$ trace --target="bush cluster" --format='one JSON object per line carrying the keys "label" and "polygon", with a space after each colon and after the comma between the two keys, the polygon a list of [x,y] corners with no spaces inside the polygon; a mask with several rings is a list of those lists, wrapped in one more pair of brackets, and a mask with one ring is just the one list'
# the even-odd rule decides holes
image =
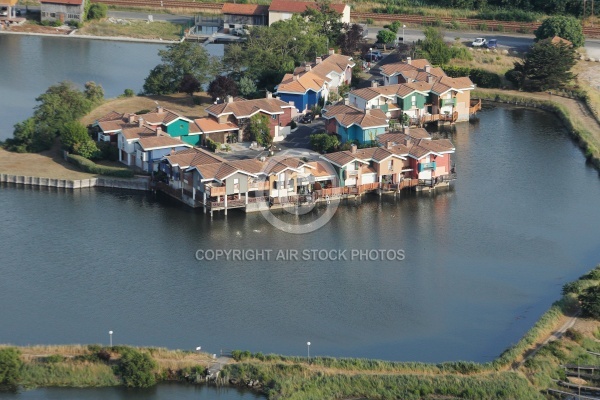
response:
{"label": "bush cluster", "polygon": [[114,167],[100,165],[93,162],[83,157],[77,155],[71,154],[67,154],[67,160],[78,166],[86,172],[94,174],[124,178],[130,178],[134,176],[134,172],[131,169]]}
{"label": "bush cluster", "polygon": [[447,65],[442,67],[446,74],[451,77],[462,77],[467,76],[478,86],[484,88],[500,88],[502,85],[502,79],[500,75],[483,69],[457,66]]}

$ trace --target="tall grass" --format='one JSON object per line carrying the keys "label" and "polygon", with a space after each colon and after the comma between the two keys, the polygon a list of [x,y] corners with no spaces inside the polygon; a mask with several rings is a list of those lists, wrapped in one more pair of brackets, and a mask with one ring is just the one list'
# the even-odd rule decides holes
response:
{"label": "tall grass", "polygon": [[120,382],[109,365],[97,363],[82,362],[76,362],[72,360],[68,360],[59,362],[45,362],[41,360],[39,361],[25,363],[21,372],[22,385],[26,388],[55,386],[76,387],[89,387],[118,386]]}

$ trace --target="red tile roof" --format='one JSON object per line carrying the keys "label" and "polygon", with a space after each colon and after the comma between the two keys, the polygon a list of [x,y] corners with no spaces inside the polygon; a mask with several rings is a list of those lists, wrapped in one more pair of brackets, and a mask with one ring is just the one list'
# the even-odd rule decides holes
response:
{"label": "red tile roof", "polygon": [[40,3],[61,4],[68,5],[82,5],[82,0],[40,0]]}
{"label": "red tile roof", "polygon": [[[291,0],[273,0],[269,8],[269,11],[280,12],[285,12],[300,13],[304,12],[308,8],[318,9],[316,2],[293,1]],[[347,4],[330,4],[330,8],[335,11],[339,13],[343,13],[345,8]]]}
{"label": "red tile roof", "polygon": [[269,7],[265,5],[249,4],[243,4],[225,3],[222,8],[222,12],[225,14],[244,15],[268,15]]}
{"label": "red tile roof", "polygon": [[284,108],[293,108],[290,104],[275,98],[267,98],[263,99],[246,100],[227,102],[210,106],[205,110],[210,114],[217,116],[225,114],[232,114],[237,118],[248,118],[260,111],[270,114],[282,114]]}
{"label": "red tile roof", "polygon": [[228,131],[239,130],[238,126],[230,122],[224,123],[220,123],[211,118],[205,118],[196,119],[195,122],[200,129],[202,133],[221,132]]}

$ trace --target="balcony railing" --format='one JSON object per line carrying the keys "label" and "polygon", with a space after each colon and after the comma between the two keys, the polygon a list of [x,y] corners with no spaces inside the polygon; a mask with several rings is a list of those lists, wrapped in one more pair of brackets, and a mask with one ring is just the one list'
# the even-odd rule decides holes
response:
{"label": "balcony railing", "polygon": [[434,162],[430,162],[428,163],[420,163],[418,166],[418,171],[421,172],[421,171],[430,169],[435,170],[436,168],[436,163]]}

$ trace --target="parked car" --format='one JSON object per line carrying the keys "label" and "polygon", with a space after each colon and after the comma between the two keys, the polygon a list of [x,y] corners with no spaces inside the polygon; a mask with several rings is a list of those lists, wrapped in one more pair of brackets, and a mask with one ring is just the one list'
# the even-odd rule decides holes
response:
{"label": "parked car", "polygon": [[485,46],[490,49],[494,49],[497,48],[497,39],[490,39],[486,44]]}
{"label": "parked car", "polygon": [[378,49],[384,49],[385,46],[385,49],[394,49],[397,45],[397,41],[392,42],[388,43],[383,43],[378,41],[376,42],[375,42],[373,46]]}
{"label": "parked car", "polygon": [[7,7],[3,7],[1,8],[0,9],[0,16],[7,17],[8,15],[8,9]]}
{"label": "parked car", "polygon": [[485,38],[477,38],[472,42],[472,46],[475,47],[480,47],[484,46],[487,42]]}
{"label": "parked car", "polygon": [[240,28],[235,28],[230,31],[231,33],[232,34],[236,36],[244,36],[249,34],[249,33],[246,29]]}
{"label": "parked car", "polygon": [[21,16],[21,10],[20,9],[16,9],[16,16]]}
{"label": "parked car", "polygon": [[367,54],[365,57],[365,61],[370,62],[376,62],[380,60],[381,60],[381,56],[374,53],[367,53]]}
{"label": "parked car", "polygon": [[307,113],[301,117],[300,122],[303,123],[307,124],[313,122],[314,118],[314,114],[310,113]]}

